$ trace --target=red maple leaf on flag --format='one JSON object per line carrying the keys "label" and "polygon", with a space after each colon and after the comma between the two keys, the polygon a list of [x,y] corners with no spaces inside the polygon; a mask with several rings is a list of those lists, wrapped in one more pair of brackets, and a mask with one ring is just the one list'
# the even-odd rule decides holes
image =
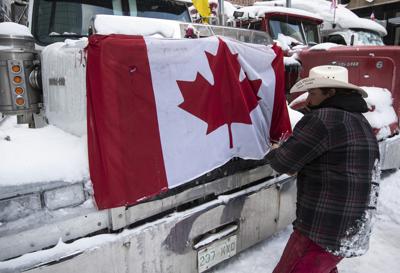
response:
{"label": "red maple leaf on flag", "polygon": [[214,79],[214,84],[212,85],[198,72],[194,81],[176,81],[184,98],[184,102],[179,105],[179,107],[206,122],[208,126],[206,134],[210,133],[227,123],[229,132],[230,148],[233,148],[232,130],[231,127],[232,123],[252,124],[250,116],[250,112],[257,107],[259,98],[257,94],[260,88],[262,81],[261,79],[253,80],[249,80],[246,75],[242,81],[239,80],[241,66],[238,60],[238,54],[232,54],[230,50],[224,41],[219,38],[219,45],[217,53],[215,56],[205,51]]}

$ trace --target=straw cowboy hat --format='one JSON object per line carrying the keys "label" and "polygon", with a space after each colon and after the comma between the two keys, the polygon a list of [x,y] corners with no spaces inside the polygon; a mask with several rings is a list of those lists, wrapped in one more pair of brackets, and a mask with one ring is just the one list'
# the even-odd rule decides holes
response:
{"label": "straw cowboy hat", "polygon": [[361,88],[348,82],[348,72],[347,68],[339,66],[329,65],[324,65],[322,66],[317,66],[311,69],[309,73],[309,77],[303,79],[299,81],[291,88],[290,93],[302,92],[307,91],[314,88],[340,88],[352,90],[356,91],[360,94],[365,98],[369,95]]}

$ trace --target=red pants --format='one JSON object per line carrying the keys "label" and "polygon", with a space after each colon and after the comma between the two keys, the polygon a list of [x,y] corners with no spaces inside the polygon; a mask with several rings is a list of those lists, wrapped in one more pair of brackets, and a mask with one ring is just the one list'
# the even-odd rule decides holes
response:
{"label": "red pants", "polygon": [[336,265],[341,261],[342,257],[336,256],[326,251],[307,237],[303,235],[298,231],[294,230],[289,239],[279,262],[272,273],[338,273]]}

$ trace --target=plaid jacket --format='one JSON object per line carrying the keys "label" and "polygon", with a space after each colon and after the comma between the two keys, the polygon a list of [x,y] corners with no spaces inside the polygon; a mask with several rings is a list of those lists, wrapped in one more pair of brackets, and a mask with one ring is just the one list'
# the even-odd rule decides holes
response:
{"label": "plaid jacket", "polygon": [[339,256],[348,257],[361,255],[368,249],[369,235],[368,223],[371,217],[368,212],[370,208],[373,169],[379,159],[379,151],[376,139],[368,122],[361,113],[353,113],[329,107],[315,110],[303,117],[294,128],[293,135],[280,147],[270,152],[267,156],[273,168],[278,172],[292,174],[297,173],[297,207],[294,228],[327,250]]}

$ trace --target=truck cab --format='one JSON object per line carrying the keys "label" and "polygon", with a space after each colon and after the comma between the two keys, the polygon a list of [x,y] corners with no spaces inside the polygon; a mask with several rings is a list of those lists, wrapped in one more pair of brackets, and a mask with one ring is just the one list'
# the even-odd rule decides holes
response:
{"label": "truck cab", "polygon": [[[324,42],[330,42],[345,45],[384,45],[383,38],[387,33],[386,28],[375,21],[359,17],[354,13],[342,5],[333,6],[329,1],[321,0],[312,1],[294,0],[290,2],[291,8],[311,13],[324,19],[320,29],[322,40]],[[286,6],[286,1],[280,0],[255,2],[254,6],[261,7]]]}
{"label": "truck cab", "polygon": [[[256,2],[254,6],[237,9],[243,13],[241,18],[236,18],[236,25],[240,27],[258,28],[270,33],[273,38],[286,51],[285,65],[287,93],[297,80],[308,76],[308,71],[315,66],[332,64],[346,67],[349,71],[349,79],[351,83],[371,89],[371,97],[368,101],[371,111],[366,115],[374,130],[381,147],[381,166],[383,170],[396,168],[400,167],[400,161],[396,155],[400,152],[399,129],[399,100],[400,88],[399,77],[396,67],[400,65],[400,48],[396,46],[385,46],[382,41],[382,37],[386,34],[386,30],[379,24],[371,20],[359,18],[352,12],[339,5],[334,19],[333,10],[328,1],[314,1],[292,0],[290,8],[285,8],[286,1],[270,1]],[[304,105],[306,93],[302,96],[287,94],[287,98],[292,109],[301,109]],[[383,100],[378,98],[385,98],[385,106],[381,109]]]}
{"label": "truck cab", "polygon": [[292,47],[296,45],[314,45],[321,42],[320,32],[318,27],[322,22],[322,18],[319,17],[307,12],[304,12],[294,9],[282,7],[274,7],[253,6],[249,7],[242,7],[236,11],[242,15],[235,18],[234,24],[236,27],[253,29],[265,31],[275,40],[279,41],[281,35],[286,36],[291,43],[287,44],[288,46]]}
{"label": "truck cab", "polygon": [[241,15],[234,18],[233,23],[236,27],[243,28],[260,30],[269,34],[274,41],[282,48],[285,54],[284,63],[285,61],[285,83],[287,95],[290,100],[288,91],[298,79],[301,67],[301,65],[295,57],[302,49],[315,45],[321,42],[320,30],[320,26],[323,20],[318,16],[308,12],[295,9],[278,6],[252,6],[239,8],[236,14]]}

